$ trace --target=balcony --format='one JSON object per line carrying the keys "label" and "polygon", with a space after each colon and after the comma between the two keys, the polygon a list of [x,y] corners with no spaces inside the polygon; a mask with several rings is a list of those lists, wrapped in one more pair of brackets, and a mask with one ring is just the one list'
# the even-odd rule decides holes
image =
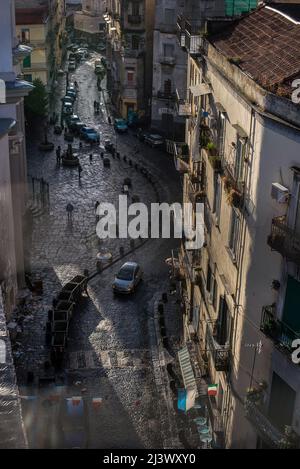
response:
{"label": "balcony", "polygon": [[274,342],[275,346],[290,357],[294,349],[293,350],[292,344],[295,339],[300,339],[300,333],[291,329],[290,327],[281,321],[276,317],[275,305],[270,305],[263,308],[260,329],[264,334]]}
{"label": "balcony", "polygon": [[184,19],[180,14],[177,18],[177,25],[176,23],[177,35],[178,42],[180,46],[180,47],[185,48],[185,23]]}
{"label": "balcony", "polygon": [[171,56],[160,55],[159,57],[159,61],[162,65],[175,66],[176,62],[176,58],[175,56],[171,57]]}
{"label": "balcony", "polygon": [[176,90],[176,106],[178,115],[183,117],[187,117],[191,116],[192,112],[192,110],[191,103],[181,98],[180,97],[180,96],[177,89]]}
{"label": "balcony", "polygon": [[170,100],[174,101],[176,98],[176,93],[173,92],[157,91],[157,98],[165,100]]}
{"label": "balcony", "polygon": [[298,234],[292,229],[287,225],[286,216],[281,216],[279,217],[273,218],[272,222],[271,231],[267,241],[269,246],[274,250],[280,253],[284,257],[288,260],[300,265],[300,235]]}
{"label": "balcony", "polygon": [[203,46],[203,38],[200,32],[200,26],[197,20],[196,22],[190,21],[185,21],[185,47],[190,54],[193,55],[199,55],[203,54],[204,51]]}
{"label": "balcony", "polygon": [[221,345],[216,341],[212,332],[209,325],[208,327],[208,335],[209,351],[213,360],[216,371],[222,371],[224,372],[229,370],[230,362],[230,357],[231,355],[229,345]]}
{"label": "balcony", "polygon": [[142,21],[142,16],[140,15],[128,15],[128,23],[136,25],[141,23]]}
{"label": "balcony", "polygon": [[247,418],[255,428],[257,432],[263,440],[270,446],[275,449],[278,449],[282,447],[282,443],[284,439],[284,433],[277,429],[271,422],[262,407],[261,402],[253,399],[249,397],[247,397],[244,404],[245,414]]}

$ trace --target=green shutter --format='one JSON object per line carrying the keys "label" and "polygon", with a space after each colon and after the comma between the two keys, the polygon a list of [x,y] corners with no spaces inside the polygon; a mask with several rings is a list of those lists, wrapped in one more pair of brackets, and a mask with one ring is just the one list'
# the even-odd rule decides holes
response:
{"label": "green shutter", "polygon": [[288,326],[295,332],[300,332],[300,282],[296,280],[292,277],[288,275],[288,279],[286,291],[284,309],[282,319],[283,322]]}
{"label": "green shutter", "polygon": [[23,68],[30,68],[31,66],[31,57],[30,55],[28,56],[25,58],[24,57],[23,64]]}
{"label": "green shutter", "polygon": [[226,16],[237,16],[242,14],[243,13],[249,12],[257,7],[257,0],[226,0]]}

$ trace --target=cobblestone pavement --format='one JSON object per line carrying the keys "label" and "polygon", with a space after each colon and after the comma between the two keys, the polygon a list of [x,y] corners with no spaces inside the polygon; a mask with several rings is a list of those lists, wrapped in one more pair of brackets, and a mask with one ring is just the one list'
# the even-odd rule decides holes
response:
{"label": "cobblestone pavement", "polygon": [[[114,272],[120,267],[121,261],[90,281],[88,289],[89,297],[84,297],[71,322],[68,347],[65,357],[64,368],[55,381],[63,384],[61,398],[46,411],[41,390],[37,388],[38,377],[45,375],[44,364],[49,358],[49,349],[45,344],[45,326],[52,299],[64,283],[85,269],[93,273],[99,247],[106,246],[117,258],[120,246],[129,249],[129,242],[125,240],[105,240],[100,242],[95,235],[96,222],[94,208],[95,201],[117,202],[125,176],[132,179],[131,195],[137,195],[143,202],[180,200],[180,183],[171,158],[165,152],[150,149],[130,134],[116,137],[108,121],[105,91],[99,94],[93,69],[97,55],[93,54],[92,58],[79,67],[72,78],[80,84],[76,110],[83,121],[98,128],[101,133],[101,139],[110,138],[117,146],[121,159],[111,158],[111,168],[104,168],[99,149],[94,149],[91,163],[89,157],[90,147],[83,148],[79,156],[83,171],[80,182],[77,170],[57,166],[54,152],[42,153],[37,150],[37,139],[33,136],[28,145],[28,171],[31,176],[44,178],[50,186],[50,212],[35,220],[34,225],[32,257],[32,271],[43,280],[43,296],[29,297],[28,304],[32,313],[25,319],[23,334],[15,353],[18,380],[24,395],[35,395],[39,399],[24,402],[25,423],[28,430],[29,442],[32,447],[76,447],[75,437],[68,438],[70,425],[61,408],[66,397],[83,395],[85,408],[82,420],[84,439],[79,445],[94,448],[162,448],[166,437],[164,430],[168,416],[157,403],[161,397],[155,384],[153,362],[157,340],[153,318],[155,292],[168,289],[168,269],[164,262],[178,242],[167,240],[150,240],[132,254],[129,258],[140,263],[144,271],[144,279],[133,297],[114,298],[111,287]],[[123,159],[124,155],[148,169],[154,184]],[[66,206],[70,201],[75,208],[72,224],[67,222]],[[48,138],[57,145],[66,146],[62,136],[55,136],[51,133]],[[95,411],[91,400],[94,396],[103,398],[100,410]],[[94,116],[93,99],[101,100],[100,116]],[[28,370],[34,372],[34,383],[28,388],[27,377]],[[51,387],[42,392],[52,393]],[[59,86],[63,92],[63,80]]]}

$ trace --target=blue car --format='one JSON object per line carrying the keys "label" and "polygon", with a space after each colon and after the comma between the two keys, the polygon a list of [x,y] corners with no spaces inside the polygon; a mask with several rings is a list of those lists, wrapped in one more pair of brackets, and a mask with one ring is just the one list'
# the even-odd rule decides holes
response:
{"label": "blue car", "polygon": [[100,134],[94,129],[90,127],[83,126],[80,130],[80,137],[86,141],[92,143],[99,143],[100,141]]}
{"label": "blue car", "polygon": [[127,122],[123,119],[115,119],[114,126],[114,127],[117,132],[123,133],[128,131],[128,129]]}

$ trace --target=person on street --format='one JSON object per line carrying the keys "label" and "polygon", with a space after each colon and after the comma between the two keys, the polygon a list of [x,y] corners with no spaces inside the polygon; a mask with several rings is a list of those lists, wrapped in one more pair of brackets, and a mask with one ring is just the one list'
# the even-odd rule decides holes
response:
{"label": "person on street", "polygon": [[56,150],[56,161],[57,165],[60,165],[61,159],[60,151],[58,147]]}
{"label": "person on street", "polygon": [[97,200],[94,207],[95,211],[95,213],[97,213],[97,209],[100,204],[99,200],[98,202]]}
{"label": "person on street", "polygon": [[72,219],[73,212],[74,208],[72,204],[70,203],[68,203],[66,207],[66,209],[68,217],[68,221],[71,221]]}
{"label": "person on street", "polygon": [[83,170],[81,165],[79,163],[78,170],[78,175],[79,179],[81,179],[81,175],[82,171]]}
{"label": "person on street", "polygon": [[93,156],[92,152],[91,154],[90,152],[89,159],[90,164],[92,164]]}
{"label": "person on street", "polygon": [[82,150],[83,146],[82,142],[80,140],[79,145],[79,149]]}

